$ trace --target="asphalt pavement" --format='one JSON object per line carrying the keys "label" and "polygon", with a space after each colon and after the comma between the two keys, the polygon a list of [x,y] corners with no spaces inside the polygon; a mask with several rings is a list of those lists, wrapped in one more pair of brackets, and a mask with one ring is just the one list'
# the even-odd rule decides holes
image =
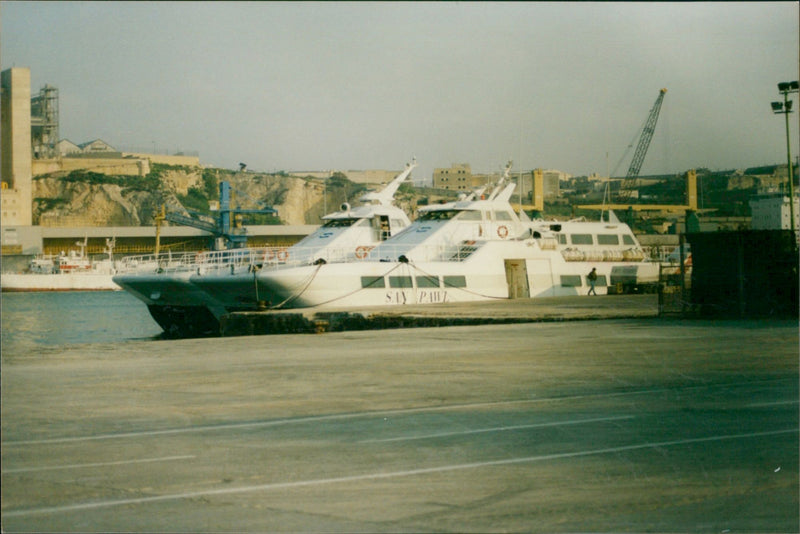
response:
{"label": "asphalt pavement", "polygon": [[470,326],[79,345],[2,355],[2,529],[6,532],[231,532],[799,532],[798,484],[798,321],[697,321],[635,317],[626,319]]}

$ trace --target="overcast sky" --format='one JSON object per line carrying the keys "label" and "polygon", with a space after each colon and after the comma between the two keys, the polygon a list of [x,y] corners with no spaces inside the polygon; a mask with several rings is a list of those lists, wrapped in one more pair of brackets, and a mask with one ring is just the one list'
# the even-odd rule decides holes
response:
{"label": "overcast sky", "polygon": [[[230,169],[245,161],[252,170],[399,169],[415,155],[420,165],[415,180],[430,179],[433,168],[465,161],[476,172],[497,171],[510,157],[516,169],[555,168],[576,175],[614,171],[624,176],[634,150],[617,166],[642,126],[662,87],[668,89],[654,137],[640,174],[675,173],[698,167],[725,169],[786,162],[784,119],[772,114],[769,103],[779,99],[776,82],[798,80],[798,3],[408,3],[46,2],[1,2],[0,60],[3,68],[29,67],[34,93],[46,83],[58,87],[60,96],[60,137],[80,143],[100,138],[115,146],[198,151],[202,163]],[[792,115],[792,148],[798,154],[797,114]]]}

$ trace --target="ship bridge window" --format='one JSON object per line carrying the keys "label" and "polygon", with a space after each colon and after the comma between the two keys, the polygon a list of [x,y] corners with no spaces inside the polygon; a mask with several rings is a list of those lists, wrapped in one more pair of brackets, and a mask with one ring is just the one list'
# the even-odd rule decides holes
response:
{"label": "ship bridge window", "polygon": [[632,235],[627,234],[623,234],[622,239],[623,237],[623,243],[626,245],[634,245],[636,244],[634,239]]}
{"label": "ship bridge window", "polygon": [[593,236],[590,234],[571,234],[571,243],[574,245],[593,245]]}
{"label": "ship bridge window", "polygon": [[360,220],[356,218],[338,218],[329,220],[322,226],[326,228],[345,227],[350,227]]}
{"label": "ship bridge window", "polygon": [[508,211],[497,211],[499,212],[495,212],[495,219],[498,221],[513,221],[513,217],[511,215]]}
{"label": "ship bridge window", "polygon": [[458,210],[436,210],[434,211],[428,211],[424,213],[420,216],[418,220],[429,221],[436,221],[449,220],[454,218],[461,212]]}
{"label": "ship bridge window", "polygon": [[470,221],[476,221],[482,220],[482,212],[478,210],[466,210],[460,213],[463,213],[459,216],[459,220]]}
{"label": "ship bridge window", "polygon": [[619,236],[616,234],[597,234],[597,241],[599,245],[619,245]]}

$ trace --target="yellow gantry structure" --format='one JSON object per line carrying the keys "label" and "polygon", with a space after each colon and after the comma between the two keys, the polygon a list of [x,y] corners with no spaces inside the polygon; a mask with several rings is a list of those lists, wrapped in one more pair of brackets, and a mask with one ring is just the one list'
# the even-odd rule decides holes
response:
{"label": "yellow gantry structure", "polygon": [[683,213],[688,210],[697,211],[715,211],[713,210],[698,210],[697,205],[697,178],[695,170],[690,170],[685,174],[686,182],[686,198],[688,203],[686,205],[644,204],[600,204],[582,205],[576,206],[577,209],[594,210],[609,210],[622,211],[630,209],[634,211],[651,211]]}

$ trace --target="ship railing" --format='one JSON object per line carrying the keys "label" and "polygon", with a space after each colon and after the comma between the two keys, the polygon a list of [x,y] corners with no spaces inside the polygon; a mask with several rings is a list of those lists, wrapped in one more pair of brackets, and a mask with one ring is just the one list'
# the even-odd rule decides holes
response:
{"label": "ship railing", "polygon": [[422,245],[411,248],[407,245],[399,246],[381,246],[380,251],[370,252],[368,259],[372,261],[403,261],[402,256],[412,262],[424,262],[439,261],[458,262],[465,261],[483,245],[485,241],[466,240],[459,243],[453,244],[452,243],[431,245]]}
{"label": "ship railing", "polygon": [[246,270],[281,269],[323,263],[340,263],[366,261],[397,261],[400,256],[413,249],[413,260],[418,261],[463,261],[479,248],[481,242],[466,241],[458,244],[437,245],[410,247],[406,245],[391,247],[382,246],[380,254],[373,252],[375,245],[360,245],[344,247],[265,247],[232,251],[210,252],[202,253],[202,257],[196,266],[201,273],[211,273],[216,271],[229,270],[233,273]]}
{"label": "ship railing", "polygon": [[203,270],[211,271],[232,266],[239,266],[256,265],[262,262],[267,250],[278,247],[249,247],[247,248],[234,249],[215,251],[206,251],[198,253],[197,261],[194,266]]}
{"label": "ship railing", "polygon": [[187,252],[178,254],[162,253],[157,256],[152,254],[126,257],[118,261],[117,272],[174,272],[191,270],[206,273],[224,270],[238,271],[256,269],[277,269],[294,267],[318,263],[338,263],[364,261],[398,261],[401,256],[413,250],[410,260],[417,261],[463,261],[479,249],[483,242],[477,241],[465,241],[455,244],[426,245],[413,247],[406,245],[382,247],[380,255],[373,253],[374,246],[367,245],[346,247],[259,247],[214,251]]}
{"label": "ship railing", "polygon": [[633,247],[622,249],[580,248],[582,247],[567,247],[560,250],[561,254],[566,261],[573,262],[643,262],[646,258],[644,252],[639,248]]}
{"label": "ship railing", "polygon": [[126,273],[142,273],[170,271],[189,269],[196,261],[198,252],[183,252],[179,253],[163,252],[165,253],[127,256],[116,261],[116,271],[121,274]]}

